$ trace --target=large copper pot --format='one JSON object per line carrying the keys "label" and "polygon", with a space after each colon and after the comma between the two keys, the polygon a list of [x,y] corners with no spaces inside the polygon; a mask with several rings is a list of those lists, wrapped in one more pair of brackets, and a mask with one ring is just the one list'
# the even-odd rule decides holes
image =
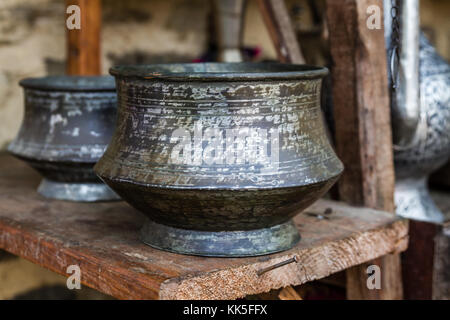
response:
{"label": "large copper pot", "polygon": [[116,78],[119,105],[117,126],[110,145],[94,169],[101,178],[125,200],[146,215],[148,219],[141,231],[142,240],[153,247],[180,253],[213,256],[242,256],[267,254],[291,248],[300,238],[297,229],[291,219],[325,193],[339,177],[343,167],[327,140],[320,108],[320,94],[322,78],[328,73],[325,68],[296,65],[237,63],[209,63],[205,64],[179,64],[115,67],[110,71]]}

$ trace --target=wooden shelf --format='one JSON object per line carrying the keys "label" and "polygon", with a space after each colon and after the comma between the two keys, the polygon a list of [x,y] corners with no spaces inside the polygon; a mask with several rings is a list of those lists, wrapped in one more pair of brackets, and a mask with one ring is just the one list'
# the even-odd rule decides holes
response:
{"label": "wooden shelf", "polygon": [[[74,264],[79,265],[82,273],[82,283],[112,296],[125,299],[234,299],[250,294],[255,294],[290,285],[297,285],[325,277],[331,274],[390,253],[403,251],[407,248],[408,226],[406,221],[380,211],[352,207],[336,202],[321,200],[296,217],[295,221],[303,238],[296,247],[286,252],[253,258],[209,258],[180,255],[157,250],[143,244],[137,239],[143,216],[123,202],[86,204],[44,199],[35,192],[41,177],[24,163],[7,155],[0,155],[0,247],[12,253],[66,276],[67,267]],[[258,276],[257,271],[290,258],[298,256],[298,262],[289,264]]]}

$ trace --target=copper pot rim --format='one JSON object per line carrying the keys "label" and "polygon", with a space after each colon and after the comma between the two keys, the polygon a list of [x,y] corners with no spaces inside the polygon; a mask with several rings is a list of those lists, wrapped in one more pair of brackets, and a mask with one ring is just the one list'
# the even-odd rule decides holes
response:
{"label": "copper pot rim", "polygon": [[62,75],[55,75],[53,76],[23,78],[19,83],[19,85],[26,89],[34,89],[48,91],[78,92],[89,92],[93,91],[100,92],[110,91],[112,92],[116,91],[114,78],[108,75],[96,76],[84,76]]}
{"label": "copper pot rim", "polygon": [[79,156],[74,153],[67,156],[63,156],[47,157],[40,155],[21,152],[14,149],[13,142],[7,148],[7,152],[15,157],[25,161],[36,161],[43,162],[56,165],[70,164],[85,165],[89,165],[94,166],[102,156],[95,157],[91,157],[91,158]]}
{"label": "copper pot rim", "polygon": [[278,186],[270,185],[259,186],[255,185],[239,186],[234,187],[232,186],[190,186],[166,185],[151,183],[146,183],[141,181],[137,181],[133,179],[128,179],[121,177],[114,177],[103,174],[102,170],[97,168],[95,164],[94,171],[99,178],[105,182],[105,180],[121,184],[129,184],[142,187],[163,190],[186,191],[222,192],[226,191],[233,192],[270,191],[270,190],[277,191],[291,189],[295,189],[314,186],[315,185],[330,183],[335,183],[343,173],[344,169],[343,167],[338,171],[325,178],[312,180],[311,182],[305,183],[294,182],[287,184]]}
{"label": "copper pot rim", "polygon": [[200,82],[227,81],[253,81],[282,80],[299,80],[320,79],[324,77],[329,73],[328,69],[324,67],[300,64],[289,64],[273,62],[267,63],[256,63],[250,62],[234,63],[230,63],[210,62],[212,63],[181,63],[130,65],[121,65],[110,68],[110,74],[119,78],[131,78],[145,80],[195,81]]}

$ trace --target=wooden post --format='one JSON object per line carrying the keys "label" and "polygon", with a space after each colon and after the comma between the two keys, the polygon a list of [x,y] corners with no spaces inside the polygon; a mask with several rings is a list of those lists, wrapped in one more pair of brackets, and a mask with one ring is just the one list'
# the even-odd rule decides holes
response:
{"label": "wooden post", "polygon": [[[277,53],[279,62],[301,64],[305,63],[305,60],[300,50],[299,44],[288,13],[284,0],[258,0],[258,4],[266,26],[268,30]],[[292,293],[297,291],[290,286],[283,289],[280,299],[284,301],[284,294],[288,292]]]}
{"label": "wooden post", "polygon": [[285,63],[294,63],[301,64],[305,62],[304,58],[300,50],[299,44],[290,19],[287,9],[283,0],[258,0],[259,7],[278,55],[278,60]]}
{"label": "wooden post", "polygon": [[410,300],[429,300],[433,299],[446,300],[450,299],[450,222],[438,224],[411,220],[409,233],[410,237],[410,248],[406,251],[402,253],[402,259],[404,287],[404,298]]}
{"label": "wooden post", "polygon": [[67,58],[66,73],[70,75],[97,75],[101,73],[100,54],[100,38],[101,16],[101,0],[66,0],[66,8],[72,5],[77,5],[80,9],[81,25],[80,29],[67,30]]}
{"label": "wooden post", "polygon": [[448,221],[440,226],[440,231],[437,235],[434,242],[434,252],[433,271],[433,275],[432,298],[436,300],[450,300],[450,222]]}
{"label": "wooden post", "polygon": [[[389,97],[387,79],[387,64],[383,29],[369,29],[367,25],[368,14],[366,9],[371,5],[379,6],[381,16],[383,12],[382,1],[376,0],[327,0],[327,16],[332,60],[333,104],[335,119],[337,153],[345,166],[345,171],[338,184],[340,198],[349,203],[394,212],[394,203],[393,198],[395,181],[394,174]],[[392,254],[347,270],[347,298],[352,299],[402,299],[402,292],[400,258],[398,254]],[[367,288],[367,267],[373,263],[381,268],[381,290]],[[384,18],[380,16],[381,24]]]}

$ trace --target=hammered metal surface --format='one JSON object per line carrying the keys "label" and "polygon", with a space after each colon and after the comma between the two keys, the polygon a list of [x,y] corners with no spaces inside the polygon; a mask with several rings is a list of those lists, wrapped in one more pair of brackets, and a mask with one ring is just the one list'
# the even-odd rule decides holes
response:
{"label": "hammered metal surface", "polygon": [[[271,227],[287,221],[326,192],[344,169],[327,140],[320,108],[321,79],[326,73],[326,69],[289,65],[240,63],[236,64],[201,64],[123,67],[113,69],[119,96],[118,122],[111,144],[95,167],[98,175],[123,198],[156,223],[178,228],[202,231],[228,231],[249,230]],[[241,133],[248,137],[263,131],[267,133],[257,140],[267,146],[267,156],[261,156],[252,139],[237,142],[233,137],[230,144],[230,135]],[[189,146],[188,152],[182,151],[183,158],[174,157],[174,151],[180,145],[179,132],[189,137],[184,146]],[[212,155],[213,161],[208,161],[205,153]]]}
{"label": "hammered metal surface", "polygon": [[[55,77],[31,78],[23,80],[19,83],[24,87],[25,103],[25,111],[22,125],[14,141],[8,146],[8,150],[17,157],[27,162],[47,179],[57,182],[76,183],[102,183],[91,169],[101,156],[110,140],[116,119],[117,101],[114,82],[112,77],[93,77],[53,76]],[[73,198],[68,194],[67,200],[82,201],[83,197],[72,192]],[[118,199],[116,195],[112,198],[109,190],[109,196],[105,194],[96,200]],[[52,197],[52,191],[46,189],[45,196]],[[93,198],[86,195],[86,199]]]}

